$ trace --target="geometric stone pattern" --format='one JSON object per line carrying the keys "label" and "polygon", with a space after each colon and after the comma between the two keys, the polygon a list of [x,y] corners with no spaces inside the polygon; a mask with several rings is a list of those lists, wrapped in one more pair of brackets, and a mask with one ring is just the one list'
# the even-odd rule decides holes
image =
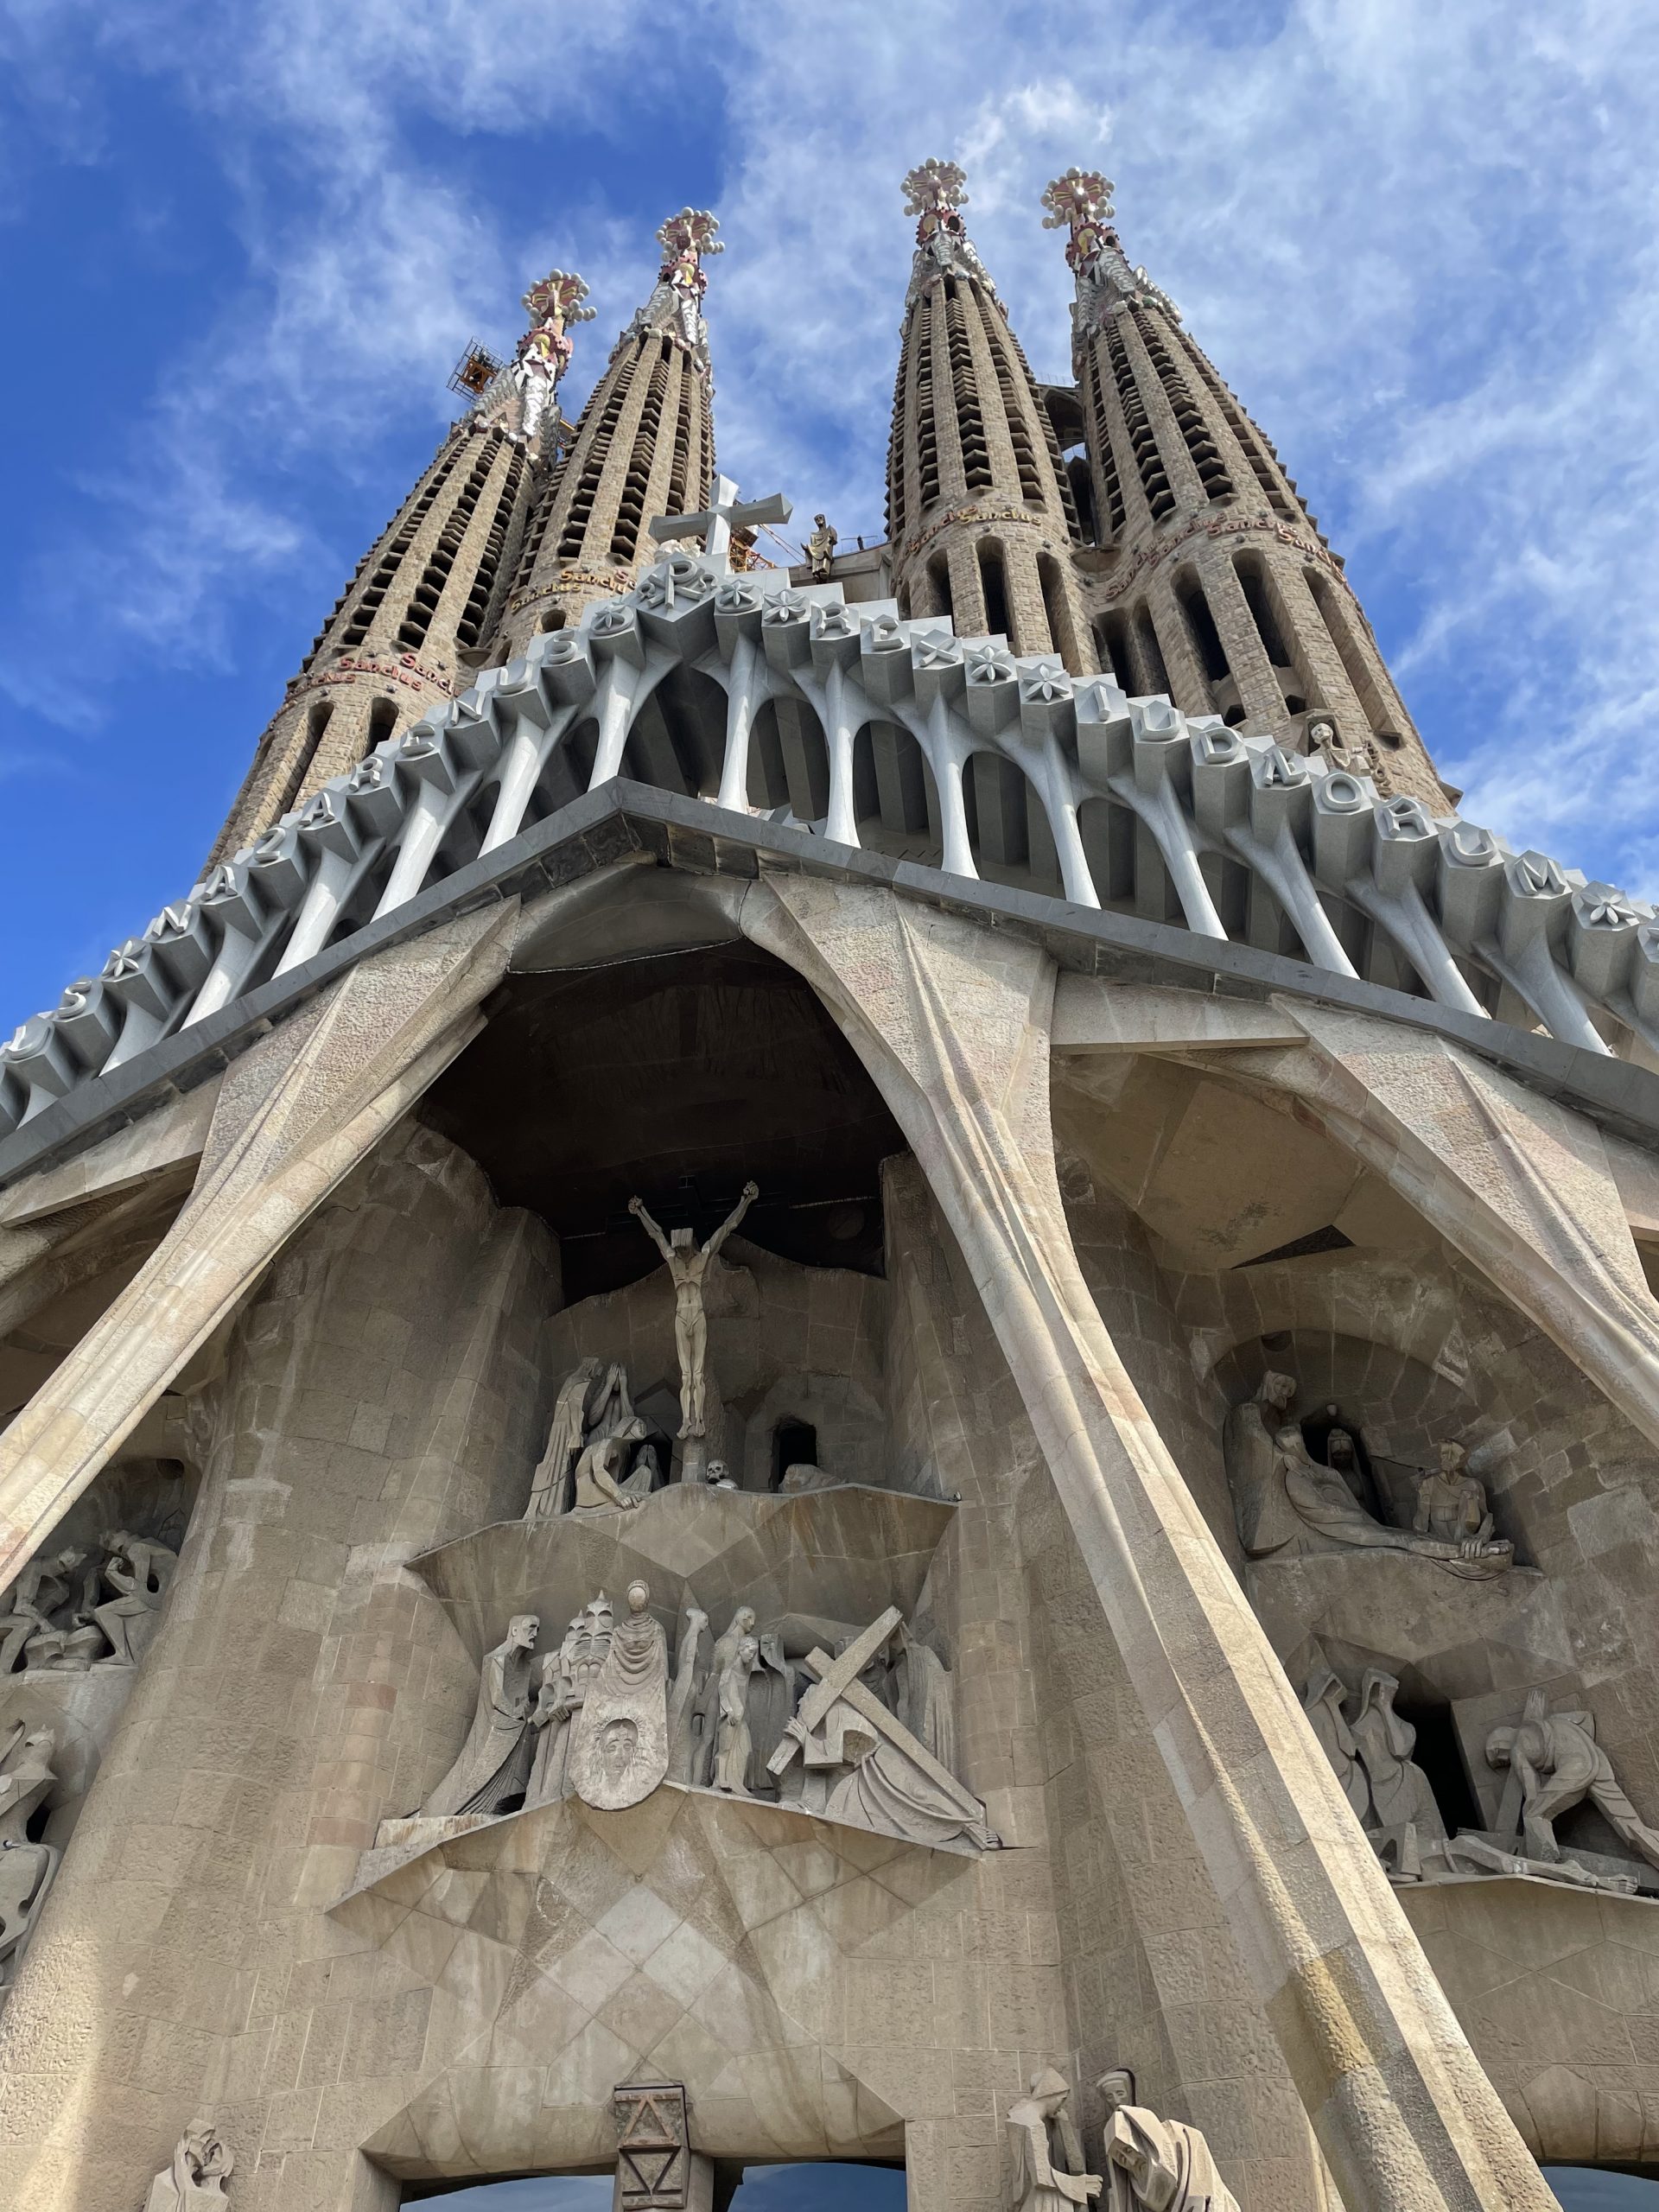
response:
{"label": "geometric stone pattern", "polygon": [[699,2153],[753,2159],[903,2155],[903,2122],[956,2114],[959,2080],[980,2079],[987,2122],[995,2122],[989,2069],[992,2005],[1013,2006],[1033,2054],[1062,2035],[1056,1934],[1020,1914],[1017,1958],[994,1961],[973,1953],[998,1885],[984,1885],[956,1859],[767,1807],[664,1787],[626,1813],[596,1815],[575,1799],[539,1808],[444,1843],[345,1899],[333,1915],[433,1988],[435,2012],[419,2076],[365,2146],[403,2180],[426,2180],[606,2163],[613,2154],[611,2086],[670,2079],[686,2086]]}
{"label": "geometric stone pattern", "polygon": [[[1106,678],[1073,678],[1052,658],[1011,656],[1000,639],[958,639],[945,621],[901,621],[888,601],[843,607],[837,583],[792,588],[780,572],[727,575],[718,559],[674,551],[624,594],[585,607],[580,626],[532,639],[524,658],[486,671],[470,692],[390,740],[201,880],[0,1048],[0,1129],[13,1128],[67,1093],[407,902],[454,867],[519,835],[535,790],[564,760],[568,798],[626,772],[640,781],[686,789],[652,700],[675,671],[697,671],[677,711],[702,719],[696,743],[709,763],[703,791],[726,805],[772,804],[843,846],[881,831],[860,810],[854,775],[858,732],[884,730],[874,784],[885,818],[898,806],[907,774],[931,810],[907,850],[958,877],[989,874],[1090,908],[1116,904],[1223,943],[1233,935],[1216,900],[1226,867],[1262,886],[1250,913],[1279,915],[1313,967],[1351,978],[1361,969],[1396,988],[1414,976],[1440,1004],[1478,1016],[1495,1010],[1599,1055],[1610,1050],[1586,1008],[1598,1007],[1659,1049],[1659,930],[1653,912],[1454,815],[1432,817],[1418,799],[1382,799],[1370,781],[1204,717],[1185,718],[1160,696],[1130,698]],[[1011,765],[1001,801],[1020,814],[993,834],[989,791],[978,797],[972,836],[963,776],[976,753]],[[788,720],[788,762],[775,772],[752,733],[763,707]],[[1127,893],[1105,858],[1120,817],[1140,861]],[[1034,862],[1006,866],[993,855],[1030,848]]]}

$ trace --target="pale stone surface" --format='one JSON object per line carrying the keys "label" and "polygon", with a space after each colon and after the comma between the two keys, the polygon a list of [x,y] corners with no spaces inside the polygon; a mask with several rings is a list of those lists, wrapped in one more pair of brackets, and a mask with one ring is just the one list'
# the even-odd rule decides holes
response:
{"label": "pale stone surface", "polygon": [[371,1148],[474,1032],[476,1005],[504,973],[516,909],[512,906],[444,925],[352,970],[319,1002],[252,1048],[229,1070],[219,1091],[194,1187],[180,1217],[146,1264],[0,1439],[0,1579],[7,1579],[92,1480],[163,1389],[236,1305],[300,1224]]}
{"label": "pale stone surface", "polygon": [[1026,2094],[1009,2108],[1007,2131],[1014,2172],[1014,2212],[1066,2212],[1066,2208],[1087,2206],[1101,2196],[1103,2177],[1084,2171],[1080,2141],[1068,2110],[1069,2085],[1058,2070],[1050,2068],[1033,2075]]}
{"label": "pale stone surface", "polygon": [[[1304,1719],[1113,1351],[1080,1279],[1060,1208],[1048,1122],[1046,1032],[1054,976],[1042,957],[877,893],[782,877],[750,891],[742,912],[745,931],[808,973],[882,1089],[961,1239],[1099,1589],[1102,1604],[1252,1964],[1259,1988],[1339,2186],[1352,2206],[1387,2202],[1386,2190],[1415,2190],[1422,2204],[1477,2205],[1505,2190],[1519,2206],[1548,2200],[1442,1999],[1428,1986],[1414,1941]],[[1183,1622],[1183,1645],[1172,1646],[1165,1623]],[[1224,1736],[1234,1748],[1223,1767],[1212,1747]],[[1213,1666],[1184,1664],[1208,1646]]]}

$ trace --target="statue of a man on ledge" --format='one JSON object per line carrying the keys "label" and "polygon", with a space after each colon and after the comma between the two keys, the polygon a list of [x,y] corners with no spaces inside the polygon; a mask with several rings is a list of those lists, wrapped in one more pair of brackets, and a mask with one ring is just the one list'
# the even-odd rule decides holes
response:
{"label": "statue of a man on ledge", "polygon": [[681,1377],[682,1439],[704,1435],[707,1322],[702,1288],[709,1265],[759,1196],[759,1186],[752,1180],[746,1184],[737,1207],[700,1249],[690,1228],[677,1228],[667,1236],[637,1195],[629,1201],[629,1211],[637,1216],[668,1266],[675,1291],[675,1337]]}

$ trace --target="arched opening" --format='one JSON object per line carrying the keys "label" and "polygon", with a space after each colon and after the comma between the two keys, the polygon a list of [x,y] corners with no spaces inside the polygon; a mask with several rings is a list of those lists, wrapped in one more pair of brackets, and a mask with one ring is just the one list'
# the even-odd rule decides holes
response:
{"label": "arched opening", "polygon": [[1097,655],[1103,670],[1127,693],[1135,691],[1135,684],[1128,616],[1122,611],[1111,608],[1097,617],[1094,627]]}
{"label": "arched opening", "polygon": [[926,563],[925,574],[929,601],[927,613],[954,620],[954,607],[948,556],[944,551],[938,551]]}
{"label": "arched opening", "polygon": [[751,733],[747,768],[747,793],[750,804],[772,811],[785,810],[799,823],[817,823],[826,818],[829,804],[829,766],[827,742],[817,718],[804,701],[784,699],[763,702]]}
{"label": "arched opening", "polygon": [[538,632],[543,634],[550,634],[564,629],[567,623],[566,611],[562,607],[556,607],[550,610],[542,616],[538,625]]}
{"label": "arched opening", "polygon": [[1171,685],[1155,624],[1149,607],[1143,602],[1136,608],[1134,618],[1134,634],[1140,683],[1136,689],[1147,694],[1171,695]]}
{"label": "arched opening", "polygon": [[713,677],[682,664],[671,669],[639,709],[623,753],[623,776],[689,797],[714,798],[720,788],[726,741],[727,701],[723,689]]}
{"label": "arched opening", "polygon": [[1039,577],[1052,645],[1068,672],[1077,676],[1084,672],[1077,633],[1059,563],[1052,554],[1041,553],[1038,560]]}
{"label": "arched opening", "polygon": [[1259,552],[1244,552],[1235,556],[1234,568],[1259,637],[1284,695],[1287,711],[1297,715],[1324,702],[1270,570]]}
{"label": "arched opening", "polygon": [[1318,569],[1305,568],[1304,576],[1315,606],[1341,661],[1369,728],[1391,745],[1399,745],[1400,738],[1389,728],[1394,717],[1385,705],[1382,689],[1341,594]]}
{"label": "arched opening", "polygon": [[773,1432],[770,1489],[778,1491],[790,1468],[798,1465],[817,1465],[818,1446],[816,1426],[791,1416],[778,1422]]}
{"label": "arched opening", "polygon": [[1212,698],[1219,687],[1231,688],[1231,672],[1228,657],[1211,610],[1197,573],[1188,568],[1175,577],[1175,595],[1185,622],[1190,642],[1202,673],[1211,690]]}
{"label": "arched opening", "polygon": [[932,772],[918,743],[909,732],[891,722],[874,721],[860,729],[854,745],[853,797],[860,842],[864,848],[936,868],[943,865],[943,843],[938,798]]}
{"label": "arched opening", "polygon": [[365,751],[370,753],[381,743],[394,735],[397,726],[398,710],[396,702],[383,696],[374,699],[370,711]]}
{"label": "arched opening", "polygon": [[970,756],[963,774],[963,797],[969,842],[978,870],[985,879],[1024,887],[1058,888],[1059,879],[1058,860],[1046,814],[1038,794],[1017,764],[999,753],[980,750]]}
{"label": "arched opening", "polygon": [[988,537],[979,539],[976,552],[986,614],[988,635],[1001,635],[1012,641],[1013,630],[1007,595],[1003,549],[999,540]]}
{"label": "arched opening", "polygon": [[297,803],[314,766],[320,744],[335,710],[333,701],[324,698],[312,702],[305,719],[305,734],[275,808],[273,818],[280,818]]}

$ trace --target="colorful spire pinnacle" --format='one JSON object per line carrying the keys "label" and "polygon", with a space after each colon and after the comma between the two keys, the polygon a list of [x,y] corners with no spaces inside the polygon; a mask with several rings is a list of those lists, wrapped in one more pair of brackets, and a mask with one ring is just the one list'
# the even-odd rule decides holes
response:
{"label": "colorful spire pinnacle", "polygon": [[906,214],[918,217],[917,245],[906,306],[940,277],[950,274],[972,278],[995,299],[995,287],[968,235],[959,209],[968,202],[964,173],[957,163],[931,158],[909,171],[903,181]]}
{"label": "colorful spire pinnacle", "polygon": [[1079,338],[1098,328],[1122,306],[1141,296],[1154,301],[1171,320],[1179,321],[1179,310],[1152,281],[1143,267],[1130,268],[1112,222],[1114,185],[1099,171],[1072,167],[1046,186],[1039,202],[1046,210],[1042,227],[1070,231],[1065,256],[1077,283],[1077,300],[1074,308],[1074,332]]}
{"label": "colorful spire pinnacle", "polygon": [[707,329],[701,306],[709,283],[702,259],[725,251],[715,237],[720,224],[710,212],[686,207],[667,219],[655,233],[664,253],[655,288],[623,334],[625,339],[649,330],[660,330],[694,356],[702,368],[708,368]]}
{"label": "colorful spire pinnacle", "polygon": [[556,426],[560,419],[556,402],[557,388],[574,353],[574,344],[568,334],[568,325],[594,319],[595,310],[583,304],[589,289],[581,276],[555,269],[528,289],[521,302],[532,324],[517,346],[512,375],[523,399],[519,436],[527,444],[538,442],[549,404],[552,404]]}

